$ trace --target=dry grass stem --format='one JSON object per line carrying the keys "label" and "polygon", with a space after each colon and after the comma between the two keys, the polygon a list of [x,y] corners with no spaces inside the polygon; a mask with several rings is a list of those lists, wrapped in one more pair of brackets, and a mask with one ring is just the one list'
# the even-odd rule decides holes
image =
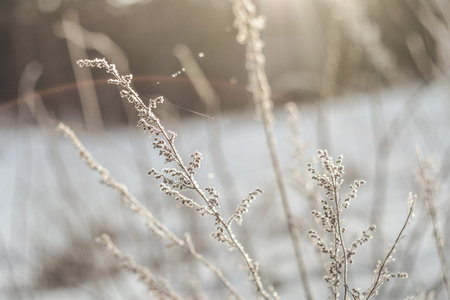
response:
{"label": "dry grass stem", "polygon": [[159,237],[162,239],[170,241],[184,250],[215,274],[215,275],[229,291],[232,296],[237,299],[242,299],[242,298],[223,274],[223,272],[208,261],[200,254],[196,250],[188,235],[184,241],[178,237],[172,232],[148,210],[130,193],[125,185],[118,182],[115,178],[110,175],[109,171],[99,164],[86,149],[76,135],[69,127],[62,123],[58,123],[58,130],[64,134],[72,143],[78,152],[82,160],[84,160],[88,167],[98,172],[101,177],[100,181],[101,183],[118,191],[121,197],[122,203],[127,206],[132,212],[145,218],[148,228]]}
{"label": "dry grass stem", "polygon": [[248,71],[249,87],[252,92],[257,114],[262,120],[267,143],[281,199],[296,257],[297,263],[304,289],[306,298],[309,300],[313,299],[312,293],[300,245],[300,239],[298,231],[295,225],[294,217],[289,202],[287,194],[287,189],[276,145],[276,139],[273,130],[273,115],[272,110],[273,104],[271,98],[271,89],[269,85],[265,71],[265,57],[262,50],[264,44],[260,36],[260,31],[265,27],[265,17],[257,14],[257,10],[252,0],[232,0],[232,7],[235,18],[234,23],[235,28],[238,30],[237,41],[246,46],[246,64]]}
{"label": "dry grass stem", "polygon": [[154,275],[146,268],[135,263],[133,259],[129,256],[125,254],[113,243],[108,235],[103,234],[97,238],[97,242],[103,245],[108,253],[114,257],[120,264],[121,267],[126,270],[137,275],[139,279],[147,288],[153,295],[159,299],[184,299],[177,294],[163,278],[156,279]]}

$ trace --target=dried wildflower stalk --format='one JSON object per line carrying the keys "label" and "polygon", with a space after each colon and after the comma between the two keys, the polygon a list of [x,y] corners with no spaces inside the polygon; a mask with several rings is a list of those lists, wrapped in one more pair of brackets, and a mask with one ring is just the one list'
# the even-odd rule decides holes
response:
{"label": "dried wildflower stalk", "polygon": [[[110,64],[104,59],[97,58],[93,60],[85,59],[77,62],[80,67],[91,67],[104,68],[113,78],[108,80],[108,84],[113,84],[121,87],[120,95],[134,105],[139,117],[138,126],[149,133],[153,140],[153,148],[159,151],[159,155],[164,157],[165,163],[174,163],[177,168],[164,168],[161,172],[153,169],[147,173],[162,182],[159,185],[161,192],[172,197],[183,205],[195,209],[203,216],[210,215],[215,219],[216,231],[210,235],[221,243],[225,243],[233,249],[238,250],[250,273],[250,278],[254,283],[259,296],[266,299],[270,299],[270,295],[265,289],[259,275],[258,264],[251,259],[242,245],[233,233],[231,229],[232,222],[240,223],[250,201],[262,191],[257,190],[242,201],[233,215],[227,220],[221,215],[219,204],[219,193],[212,187],[200,188],[194,176],[202,161],[202,155],[197,151],[191,155],[189,163],[185,164],[175,146],[176,133],[165,129],[153,111],[156,105],[164,101],[163,97],[149,100],[147,106],[131,86],[132,78],[131,74],[123,76],[119,74],[114,64]],[[188,190],[194,191],[203,203],[201,204],[182,193]]]}
{"label": "dried wildflower stalk", "polygon": [[318,157],[324,172],[320,173],[316,171],[312,164],[308,164],[308,170],[312,173],[312,178],[316,184],[324,189],[326,199],[321,201],[322,205],[322,211],[313,210],[311,213],[318,223],[320,223],[325,232],[329,234],[331,242],[328,242],[318,234],[317,230],[310,230],[309,235],[315,241],[317,246],[321,251],[329,256],[329,265],[324,279],[329,285],[333,299],[338,299],[340,290],[343,286],[344,292],[344,300],[350,295],[355,299],[368,299],[377,294],[380,286],[392,277],[397,277],[402,278],[407,277],[406,273],[389,273],[387,266],[393,260],[392,256],[403,234],[403,232],[413,215],[415,199],[411,194],[409,197],[408,215],[405,222],[395,242],[389,249],[388,253],[383,261],[379,261],[375,269],[373,279],[371,284],[367,290],[361,293],[359,289],[351,288],[348,279],[348,272],[349,264],[353,263],[353,257],[356,253],[357,248],[367,243],[372,237],[372,233],[376,229],[375,225],[370,225],[367,229],[363,231],[361,236],[352,243],[350,247],[346,246],[344,238],[345,227],[342,217],[344,210],[349,208],[352,199],[356,199],[358,188],[365,184],[365,180],[355,180],[349,187],[349,193],[342,199],[340,195],[341,186],[343,182],[344,168],[342,164],[343,156],[339,156],[335,162],[328,154],[327,150],[318,150]]}
{"label": "dried wildflower stalk", "polygon": [[100,182],[105,185],[114,189],[120,194],[122,203],[128,207],[132,212],[145,218],[147,227],[157,236],[162,239],[169,241],[176,245],[185,251],[207,268],[215,274],[215,275],[229,291],[232,296],[236,299],[242,299],[241,297],[233,287],[229,281],[223,274],[223,272],[208,261],[200,254],[196,250],[191,240],[189,235],[186,235],[184,240],[180,238],[172,232],[160,221],[141,203],[129,192],[127,186],[119,182],[111,175],[109,171],[99,164],[86,149],[76,135],[69,127],[62,123],[58,123],[57,130],[63,133],[71,142],[78,152],[81,158],[89,168],[99,173],[101,177]]}
{"label": "dried wildflower stalk", "polygon": [[298,267],[301,277],[306,298],[309,300],[313,299],[312,292],[307,273],[300,246],[300,240],[298,231],[295,225],[294,217],[288,200],[286,184],[279,157],[273,127],[273,120],[274,118],[272,110],[273,104],[271,98],[271,89],[265,71],[265,56],[262,50],[264,43],[260,36],[260,32],[265,26],[265,16],[258,15],[256,7],[253,0],[231,0],[233,13],[235,17],[234,26],[238,31],[237,37],[237,41],[246,47],[246,64],[248,72],[249,87],[252,92],[257,114],[262,120],[267,143],[284,212],[293,245]]}

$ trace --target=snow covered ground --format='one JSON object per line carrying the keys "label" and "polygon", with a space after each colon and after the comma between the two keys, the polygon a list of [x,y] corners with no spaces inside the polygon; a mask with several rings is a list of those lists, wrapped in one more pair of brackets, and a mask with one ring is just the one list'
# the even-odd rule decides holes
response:
{"label": "snow covered ground", "polygon": [[[225,299],[226,292],[210,273],[179,250],[159,240],[146,230],[143,220],[133,215],[122,205],[116,192],[97,183],[99,177],[81,162],[69,142],[59,134],[28,126],[0,128],[0,258],[0,299],[126,299],[149,298],[145,289],[132,275],[117,270],[93,240],[102,232],[110,234],[117,245],[155,273],[163,275],[184,297],[192,296],[190,286],[200,286],[206,293],[205,299]],[[406,213],[408,192],[419,193],[420,189],[414,179],[414,171],[418,167],[413,148],[420,146],[424,155],[435,155],[439,160],[441,185],[438,198],[441,226],[449,259],[450,206],[449,201],[450,108],[449,93],[444,84],[422,88],[410,86],[373,95],[356,95],[330,101],[323,106],[324,118],[318,120],[316,103],[299,104],[301,115],[299,124],[306,147],[305,160],[311,161],[316,149],[326,147],[334,158],[343,153],[348,185],[355,179],[366,179],[367,185],[362,187],[345,217],[350,241],[371,223],[371,218],[376,216],[377,230],[373,240],[359,250],[349,275],[351,284],[364,290],[369,284],[377,260],[382,257],[402,226]],[[227,113],[220,119],[211,119],[195,116],[191,118],[165,118],[165,127],[178,133],[177,145],[184,158],[198,149],[205,157],[197,178],[203,187],[214,186],[220,192],[223,214],[229,215],[242,198],[258,187],[265,192],[251,205],[249,213],[244,217],[243,228],[235,230],[253,258],[259,261],[264,282],[275,286],[282,299],[302,299],[303,293],[274,178],[262,126],[254,117],[253,111]],[[164,167],[146,135],[134,127],[109,129],[104,136],[88,134],[75,125],[74,129],[88,150],[119,181],[127,184],[130,191],[172,230],[181,237],[186,231],[191,233],[199,251],[223,270],[233,284],[249,299],[255,298],[252,289],[247,286],[246,272],[239,269],[240,257],[208,237],[214,228],[213,219],[204,218],[184,207],[177,208],[175,201],[160,194],[157,184],[147,173],[152,167],[159,169]],[[408,271],[411,277],[406,280],[393,280],[381,288],[382,299],[400,299],[414,295],[420,290],[437,289],[437,299],[445,299],[439,261],[425,207],[419,200],[415,218],[407,231],[408,235],[398,249],[391,271]],[[286,111],[280,108],[276,112],[275,128],[281,160],[290,186],[290,201],[300,220],[310,219],[307,201],[297,192],[289,174],[292,169],[303,170],[305,165],[296,165],[292,158],[294,148],[290,142]],[[328,293],[316,255],[307,238],[303,238],[303,248],[315,299],[325,299]],[[328,130],[319,137],[316,128],[320,121]]]}

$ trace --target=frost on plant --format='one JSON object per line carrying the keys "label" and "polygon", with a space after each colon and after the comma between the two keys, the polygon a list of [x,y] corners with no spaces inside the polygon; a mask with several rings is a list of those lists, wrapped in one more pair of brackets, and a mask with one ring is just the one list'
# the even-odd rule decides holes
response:
{"label": "frost on plant", "polygon": [[[153,110],[158,104],[163,102],[163,97],[148,100],[148,106],[131,86],[132,80],[132,75],[120,75],[114,64],[110,64],[104,59],[97,58],[93,60],[85,59],[77,62],[80,67],[92,67],[103,68],[114,77],[107,82],[121,87],[120,96],[135,106],[139,117],[138,126],[149,133],[153,140],[153,146],[164,159],[164,163],[175,165],[175,168],[165,168],[161,171],[153,169],[147,173],[160,182],[159,187],[162,193],[173,198],[183,205],[195,209],[203,216],[209,216],[213,217],[216,229],[210,236],[238,251],[250,273],[250,278],[254,284],[259,297],[270,300],[271,296],[265,289],[259,275],[258,264],[251,259],[242,245],[232,231],[231,226],[233,220],[241,225],[243,215],[247,210],[250,203],[262,191],[258,190],[249,194],[238,206],[234,214],[227,220],[221,215],[219,203],[219,193],[212,187],[201,188],[195,177],[196,170],[200,167],[203,155],[197,151],[190,155],[190,160],[186,165],[175,147],[175,133],[164,128],[158,117],[154,114]],[[191,190],[198,197],[199,201],[185,195],[186,190]]]}
{"label": "frost on plant", "polygon": [[412,217],[415,200],[415,196],[410,195],[408,199],[408,213],[407,218],[395,242],[389,249],[388,253],[384,259],[379,261],[374,271],[373,279],[369,287],[363,293],[358,289],[351,287],[348,279],[349,265],[353,263],[353,257],[356,253],[357,248],[365,244],[372,238],[372,234],[376,229],[375,225],[371,225],[365,230],[363,230],[361,236],[353,241],[349,247],[344,238],[344,234],[346,230],[342,216],[345,210],[349,208],[352,200],[356,198],[358,189],[365,184],[365,180],[356,180],[350,185],[348,194],[342,197],[340,191],[343,183],[344,167],[342,164],[343,156],[339,156],[335,162],[326,150],[318,150],[318,157],[320,160],[323,172],[319,172],[310,164],[308,164],[308,171],[312,174],[312,178],[316,183],[320,187],[324,190],[325,199],[321,201],[322,207],[322,211],[314,210],[311,213],[318,223],[322,226],[324,237],[315,230],[310,230],[309,235],[321,252],[327,255],[329,259],[324,279],[328,284],[333,298],[338,299],[341,290],[343,287],[345,300],[349,294],[355,299],[367,299],[377,294],[380,286],[391,277],[395,277],[402,278],[407,277],[407,273],[390,273],[387,267],[389,263],[393,260],[393,255],[405,228]]}

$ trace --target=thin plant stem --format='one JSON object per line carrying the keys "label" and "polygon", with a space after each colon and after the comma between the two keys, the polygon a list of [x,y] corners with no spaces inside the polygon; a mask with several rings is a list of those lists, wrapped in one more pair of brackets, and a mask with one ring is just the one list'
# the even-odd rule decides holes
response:
{"label": "thin plant stem", "polygon": [[[403,233],[412,218],[413,218],[416,199],[417,197],[410,194],[408,198],[408,210],[407,217],[394,243],[390,248],[387,254],[382,263],[378,266],[376,274],[374,278],[373,282],[369,288],[367,293],[364,293],[367,295],[365,299],[368,299],[377,294],[378,289],[385,279],[386,278],[382,278],[387,274],[385,274],[387,265],[392,260],[392,256],[395,250],[403,236]],[[404,274],[406,275],[401,275],[406,277],[408,275]]]}
{"label": "thin plant stem", "polygon": [[208,269],[213,272],[226,288],[230,291],[231,295],[237,299],[243,299],[232,286],[228,279],[224,276],[222,271],[209,262],[200,254],[196,251],[191,241],[188,242],[181,239],[171,231],[162,223],[142,204],[130,193],[125,185],[118,182],[114,177],[110,175],[109,171],[99,164],[86,149],[72,130],[66,125],[62,123],[59,123],[57,129],[65,135],[71,142],[88,167],[98,172],[101,177],[101,183],[118,191],[121,196],[121,200],[132,212],[144,217],[147,221],[148,228],[156,234],[160,238],[169,240],[174,243],[192,256]]}
{"label": "thin plant stem", "polygon": [[292,211],[289,204],[286,185],[276,145],[276,140],[273,131],[273,118],[272,108],[271,91],[265,71],[265,57],[262,51],[263,42],[260,37],[260,31],[264,26],[265,21],[263,17],[257,15],[254,3],[250,0],[232,0],[232,6],[235,17],[235,27],[239,30],[237,40],[246,47],[246,59],[250,86],[258,115],[261,117],[268,147],[283,208],[294,249],[298,268],[300,273],[306,299],[311,300],[313,299],[312,293],[305,264],[302,255],[298,230],[295,225]]}
{"label": "thin plant stem", "polygon": [[336,177],[332,177],[333,183],[334,201],[336,213],[336,225],[337,235],[339,239],[340,246],[342,250],[343,261],[343,269],[344,291],[344,298],[342,299],[347,299],[347,295],[349,287],[348,280],[347,275],[348,277],[348,268],[347,253],[345,243],[342,234],[341,221],[340,217],[341,213],[340,213],[338,188],[338,184],[336,181]]}

